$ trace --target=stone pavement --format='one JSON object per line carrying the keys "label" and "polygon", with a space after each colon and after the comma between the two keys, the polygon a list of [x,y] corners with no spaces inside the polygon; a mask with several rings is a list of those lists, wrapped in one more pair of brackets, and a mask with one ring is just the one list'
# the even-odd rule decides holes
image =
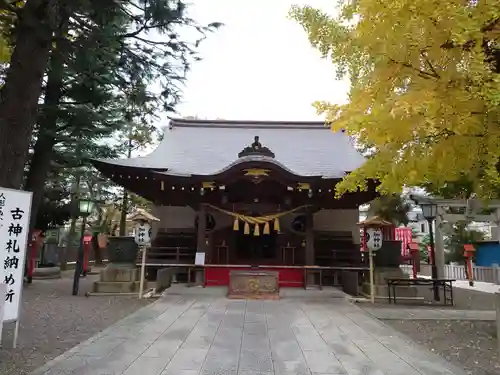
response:
{"label": "stone pavement", "polygon": [[201,295],[194,296],[169,295],[133,314],[35,371],[32,375],[233,375],[419,375],[465,375],[464,371],[454,367],[443,359],[425,350],[343,298],[312,299],[286,298],[276,301],[230,300],[219,296]]}
{"label": "stone pavement", "polygon": [[365,304],[362,309],[376,318],[386,320],[457,320],[480,321],[496,321],[496,311],[482,310],[452,310],[440,309],[396,308],[383,308],[377,307],[373,308]]}

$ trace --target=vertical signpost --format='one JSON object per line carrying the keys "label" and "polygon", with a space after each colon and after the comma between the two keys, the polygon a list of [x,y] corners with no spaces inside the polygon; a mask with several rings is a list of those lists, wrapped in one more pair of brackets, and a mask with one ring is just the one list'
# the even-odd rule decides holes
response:
{"label": "vertical signpost", "polygon": [[139,298],[143,297],[144,286],[145,272],[146,254],[147,248],[151,242],[152,228],[145,220],[141,220],[136,223],[135,229],[135,241],[138,245],[142,253],[141,272],[140,281]]}
{"label": "vertical signpost", "polygon": [[1,295],[4,304],[3,311],[2,324],[6,322],[15,322],[15,328],[13,342],[13,347],[17,347],[17,342],[19,326],[20,305],[28,241],[30,213],[31,209],[32,196],[31,192],[0,188],[0,256],[2,261],[0,271],[0,282],[5,284],[5,290]]}
{"label": "vertical signpost", "polygon": [[382,246],[382,232],[380,228],[368,227],[365,232],[365,242],[369,252],[369,258],[370,280],[370,297],[371,303],[375,303],[374,282],[374,265],[373,261],[374,251],[379,250]]}

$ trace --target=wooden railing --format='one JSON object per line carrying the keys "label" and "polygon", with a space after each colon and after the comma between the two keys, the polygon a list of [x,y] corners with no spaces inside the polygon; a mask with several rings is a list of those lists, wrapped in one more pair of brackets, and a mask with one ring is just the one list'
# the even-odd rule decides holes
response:
{"label": "wooden railing", "polygon": [[[161,246],[156,247],[152,247],[147,253],[147,264],[156,263],[160,264],[167,263],[174,263],[178,264],[185,263],[194,263],[196,249],[192,247],[178,246]],[[137,262],[140,262],[139,258]]]}

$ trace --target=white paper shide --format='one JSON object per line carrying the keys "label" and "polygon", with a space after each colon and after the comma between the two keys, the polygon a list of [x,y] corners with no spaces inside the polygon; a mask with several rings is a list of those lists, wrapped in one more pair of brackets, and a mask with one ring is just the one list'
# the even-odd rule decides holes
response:
{"label": "white paper shide", "polygon": [[28,236],[32,194],[29,192],[0,188],[0,250],[1,264],[0,281],[5,285],[6,289],[4,295],[4,308],[3,321],[17,321],[19,318],[19,311],[23,280],[24,268]]}

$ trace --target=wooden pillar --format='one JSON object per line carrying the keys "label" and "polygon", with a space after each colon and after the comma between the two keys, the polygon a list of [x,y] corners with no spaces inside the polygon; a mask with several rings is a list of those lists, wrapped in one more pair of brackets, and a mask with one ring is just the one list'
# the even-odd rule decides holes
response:
{"label": "wooden pillar", "polygon": [[306,235],[305,262],[307,266],[315,265],[314,239],[314,235],[313,228],[314,228],[313,213],[309,208],[306,213],[306,226],[305,233]]}
{"label": "wooden pillar", "polygon": [[206,250],[206,242],[205,238],[206,232],[206,207],[204,204],[200,204],[198,211],[198,221],[197,244],[197,252],[205,252]]}

